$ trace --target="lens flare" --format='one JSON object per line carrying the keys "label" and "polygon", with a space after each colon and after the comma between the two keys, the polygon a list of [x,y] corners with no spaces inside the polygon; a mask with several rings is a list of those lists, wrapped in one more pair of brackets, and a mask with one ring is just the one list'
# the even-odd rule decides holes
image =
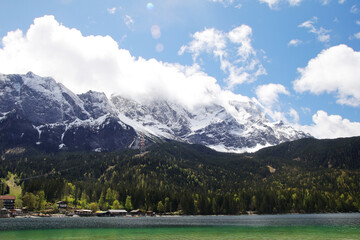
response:
{"label": "lens flare", "polygon": [[153,25],[150,30],[153,38],[155,39],[159,39],[161,36],[161,30],[159,26],[157,25]]}
{"label": "lens flare", "polygon": [[163,44],[159,43],[156,45],[156,50],[157,52],[161,52],[165,49],[164,48]]}
{"label": "lens flare", "polygon": [[150,2],[148,3],[147,3],[146,7],[148,10],[152,10],[154,8],[154,4]]}

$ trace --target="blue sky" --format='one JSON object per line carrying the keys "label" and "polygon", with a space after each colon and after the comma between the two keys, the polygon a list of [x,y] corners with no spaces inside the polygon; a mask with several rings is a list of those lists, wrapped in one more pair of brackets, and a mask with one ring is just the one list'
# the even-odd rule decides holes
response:
{"label": "blue sky", "polygon": [[[164,83],[165,87],[158,91],[173,91],[171,86],[176,86],[180,90],[195,89],[183,97],[190,99],[185,103],[202,101],[190,95],[211,91],[229,91],[254,99],[274,121],[281,120],[310,132],[317,137],[331,137],[359,135],[360,131],[360,70],[360,2],[353,0],[164,0],[143,1],[107,0],[103,1],[75,0],[1,0],[0,5],[0,73],[24,73],[29,70],[41,75],[52,76],[77,93],[92,89],[111,94],[111,90],[135,94],[149,94],[138,85],[147,86]],[[122,63],[126,71],[113,70],[115,75],[129,82],[101,81],[113,73],[107,69],[108,65]],[[163,78],[178,78],[173,85],[148,76],[149,74]],[[49,34],[48,30],[61,32],[62,36]],[[127,88],[133,82],[139,89]],[[77,69],[87,69],[82,71],[72,70],[72,66]],[[131,80],[139,77],[144,80]],[[71,49],[76,49],[75,53],[71,53]],[[61,57],[65,58],[59,63]]]}

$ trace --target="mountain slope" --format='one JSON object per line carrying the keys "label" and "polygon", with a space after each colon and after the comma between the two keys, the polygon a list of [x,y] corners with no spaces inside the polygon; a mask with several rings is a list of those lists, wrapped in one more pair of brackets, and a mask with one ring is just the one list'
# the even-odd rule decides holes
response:
{"label": "mountain slope", "polygon": [[[115,95],[108,99],[105,94],[92,91],[78,95],[73,93],[63,85],[50,78],[42,78],[30,72],[25,75],[0,75],[0,128],[8,134],[0,140],[11,147],[20,144],[36,145],[41,148],[49,151],[64,150],[108,151],[119,150],[125,148],[139,148],[139,134],[145,134],[147,146],[152,142],[168,139],[205,145],[219,151],[226,151],[236,152],[253,151],[271,145],[276,145],[283,142],[309,137],[308,135],[280,122],[276,123],[271,122],[252,100],[246,97],[239,97],[235,99],[188,107],[163,99],[155,99],[141,102]],[[14,123],[10,126],[6,120],[11,118]]]}
{"label": "mountain slope", "polygon": [[[45,194],[47,201],[56,201],[60,199],[72,199],[72,204],[79,205],[94,202],[104,209],[112,205],[115,199],[125,204],[127,196],[131,196],[134,209],[157,210],[159,200],[172,206],[171,211],[181,210],[190,214],[235,214],[247,211],[257,211],[261,213],[360,211],[360,199],[359,182],[360,178],[359,155],[353,155],[360,152],[360,137],[347,139],[323,140],[308,139],[295,141],[268,148],[252,154],[240,154],[220,153],[201,145],[183,143],[172,141],[153,144],[145,154],[138,154],[138,150],[123,150],[119,152],[96,153],[82,152],[61,152],[57,154],[48,154],[30,149],[12,149],[3,154],[0,169],[0,178],[4,178],[10,171],[22,177],[23,192],[36,194],[42,190]],[[323,166],[322,161],[327,162],[332,160],[334,156],[339,157],[338,165],[331,168]],[[307,162],[291,159],[300,154],[304,156],[313,156]],[[288,151],[290,145],[293,153]],[[308,147],[315,144],[314,148]]]}
{"label": "mountain slope", "polygon": [[309,137],[309,135],[295,129],[280,122],[276,123],[272,123],[249,98],[245,98],[235,101],[230,101],[222,105],[211,103],[206,105],[196,106],[191,109],[186,108],[174,103],[163,100],[158,100],[148,101],[143,103],[117,96],[112,96],[111,100],[119,112],[123,114],[122,119],[139,131],[146,131],[152,134],[166,138],[204,145],[219,151],[223,151],[242,152],[247,150],[254,151],[260,148],[271,145],[275,145],[284,142]]}
{"label": "mountain slope", "polygon": [[133,128],[123,123],[112,110],[112,108],[105,95],[91,91],[87,93],[77,96],[61,84],[56,82],[51,78],[42,78],[30,72],[25,75],[2,75],[0,79],[0,129],[8,134],[2,136],[1,140],[5,145],[36,145],[41,148],[50,151],[55,151],[59,149],[95,151],[112,151],[127,148],[136,140],[137,135]]}

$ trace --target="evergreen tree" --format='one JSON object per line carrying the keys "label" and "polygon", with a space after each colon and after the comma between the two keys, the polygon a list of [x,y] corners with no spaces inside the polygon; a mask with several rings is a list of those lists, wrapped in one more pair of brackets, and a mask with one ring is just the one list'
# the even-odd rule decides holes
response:
{"label": "evergreen tree", "polygon": [[126,199],[125,205],[125,209],[128,211],[134,210],[133,209],[133,208],[131,196],[128,195]]}

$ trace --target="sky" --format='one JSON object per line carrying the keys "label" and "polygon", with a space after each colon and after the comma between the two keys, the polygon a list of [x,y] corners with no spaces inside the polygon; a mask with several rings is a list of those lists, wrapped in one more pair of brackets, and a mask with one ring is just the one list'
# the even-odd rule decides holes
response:
{"label": "sky", "polygon": [[319,138],[334,138],[360,135],[360,3],[356,0],[156,0],[149,1],[137,0],[0,0],[0,73],[5,74],[33,72],[41,76],[50,76],[76,93],[81,93],[91,90],[104,92],[109,96],[114,93],[142,100],[157,98],[169,99],[190,108],[200,104],[242,98],[252,99],[263,110],[272,121],[282,121]]}

